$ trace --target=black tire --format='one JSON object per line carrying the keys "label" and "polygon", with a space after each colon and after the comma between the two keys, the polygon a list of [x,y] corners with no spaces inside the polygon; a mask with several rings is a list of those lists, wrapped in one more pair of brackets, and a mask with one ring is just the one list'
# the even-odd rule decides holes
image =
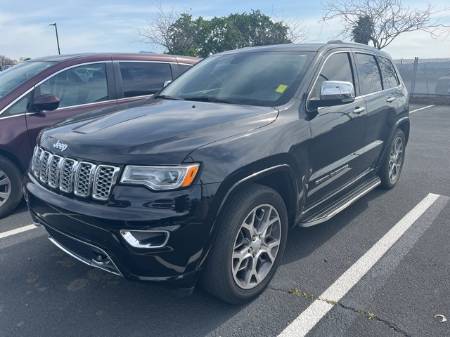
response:
{"label": "black tire", "polygon": [[[281,196],[273,189],[263,186],[254,184],[239,190],[226,205],[217,224],[219,226],[215,244],[210,253],[205,270],[203,271],[201,281],[203,288],[211,294],[231,304],[236,304],[248,301],[259,295],[267,286],[274,274],[278,266],[283,255],[286,244],[288,227],[288,219],[286,206]],[[234,245],[238,234],[241,229],[241,225],[255,207],[266,204],[272,206],[277,212],[280,219],[278,228],[281,229],[279,247],[275,258],[270,270],[260,283],[251,289],[242,289],[236,282],[233,276],[232,269],[232,257]]]}
{"label": "black tire", "polygon": [[10,192],[9,196],[4,202],[0,202],[0,219],[10,214],[18,205],[22,199],[22,175],[19,169],[11,161],[6,158],[0,156],[0,172],[4,172],[5,175],[9,178],[10,184],[9,189],[4,185],[0,186],[0,192],[4,193],[9,190]]}
{"label": "black tire", "polygon": [[[385,189],[392,189],[399,181],[404,162],[406,146],[406,137],[404,131],[398,128],[395,132],[383,159],[383,163],[380,169],[379,174],[381,181],[381,187]],[[397,174],[395,175],[395,179],[392,179],[392,175],[390,175],[390,158],[396,142],[401,142],[403,148],[400,159],[401,161],[399,169],[397,169]]]}

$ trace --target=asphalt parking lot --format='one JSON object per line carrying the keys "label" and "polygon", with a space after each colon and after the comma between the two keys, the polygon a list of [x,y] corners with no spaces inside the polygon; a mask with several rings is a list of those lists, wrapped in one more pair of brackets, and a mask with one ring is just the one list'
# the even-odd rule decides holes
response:
{"label": "asphalt parking lot", "polygon": [[[291,230],[284,260],[268,289],[252,303],[240,306],[225,305],[198,289],[190,297],[179,297],[171,290],[151,284],[131,282],[85,266],[62,253],[48,241],[43,228],[36,228],[17,233],[31,222],[23,205],[15,214],[0,221],[0,337],[21,336],[276,336],[295,336],[307,333],[311,336],[450,336],[450,184],[450,107],[438,106],[424,108],[412,106],[411,133],[403,175],[397,187],[390,191],[375,190],[327,223],[310,228]],[[444,315],[449,321],[441,323]]]}

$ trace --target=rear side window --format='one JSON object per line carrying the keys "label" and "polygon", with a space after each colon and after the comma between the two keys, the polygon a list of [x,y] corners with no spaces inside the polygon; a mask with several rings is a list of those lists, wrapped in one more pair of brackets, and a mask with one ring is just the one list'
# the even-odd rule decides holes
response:
{"label": "rear side window", "polygon": [[377,62],[373,55],[357,53],[355,54],[357,70],[358,68],[360,90],[362,95],[368,94],[382,90],[382,85],[381,78]]}
{"label": "rear side window", "polygon": [[166,63],[136,62],[119,62],[121,77],[122,75],[123,91],[124,97],[130,97],[153,94],[164,87],[164,82],[172,80],[172,75],[170,65]]}
{"label": "rear side window", "polygon": [[313,89],[311,97],[313,99],[320,99],[320,90],[321,86],[324,81],[344,81],[352,83],[354,86],[353,74],[351,65],[349,55],[348,53],[338,53],[330,56],[326,61],[318,77]]}
{"label": "rear side window", "polygon": [[383,79],[383,83],[384,89],[387,89],[395,87],[399,85],[400,83],[396,72],[394,67],[392,63],[389,59],[382,57],[379,58],[379,63]]}
{"label": "rear side window", "polygon": [[71,68],[60,73],[52,77],[43,83],[38,88],[38,95],[48,94],[53,95],[60,99],[60,108],[98,102],[104,101],[108,99],[108,94],[106,68],[105,63],[94,63]]}

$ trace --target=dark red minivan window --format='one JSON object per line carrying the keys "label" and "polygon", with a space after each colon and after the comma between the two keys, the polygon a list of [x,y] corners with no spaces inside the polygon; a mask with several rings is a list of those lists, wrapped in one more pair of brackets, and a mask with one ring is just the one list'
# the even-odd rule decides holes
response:
{"label": "dark red minivan window", "polygon": [[29,61],[17,65],[5,71],[0,73],[0,99],[11,93],[16,88],[27,81],[41,72],[54,64],[53,62],[35,62]]}

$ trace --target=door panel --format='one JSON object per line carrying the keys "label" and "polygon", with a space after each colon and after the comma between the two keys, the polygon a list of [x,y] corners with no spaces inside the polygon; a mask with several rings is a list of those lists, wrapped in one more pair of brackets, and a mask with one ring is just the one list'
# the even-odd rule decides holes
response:
{"label": "door panel", "polygon": [[[353,103],[318,108],[316,114],[310,121],[310,125],[312,137],[309,148],[309,156],[311,163],[312,174],[310,178],[308,189],[308,206],[325,197],[365,170],[360,161],[360,155],[363,144],[366,126],[366,106],[363,98],[356,98]],[[337,52],[327,57],[317,76],[309,97],[311,101],[320,100],[320,86],[325,81],[342,81],[351,82],[355,87],[355,73],[349,52]]]}
{"label": "door panel", "polygon": [[366,168],[361,160],[361,155],[364,151],[363,141],[365,133],[365,111],[357,112],[365,109],[365,104],[364,99],[357,99],[352,103],[333,107],[319,108],[319,114],[310,121],[312,136],[310,147],[310,155],[313,172],[310,181],[309,187],[308,204],[313,203],[335,190],[363,172]]}
{"label": "door panel", "polygon": [[360,90],[366,100],[367,112],[367,129],[364,141],[367,144],[375,144],[370,151],[367,152],[364,160],[367,167],[373,167],[379,158],[391,129],[390,120],[395,119],[396,111],[406,102],[402,98],[402,91],[399,87],[400,82],[391,61],[383,57],[376,57],[372,55],[359,53],[355,53],[355,60],[358,73]]}
{"label": "door panel", "polygon": [[0,149],[12,154],[19,162],[22,169],[27,169],[31,155],[31,150],[29,144],[25,116],[27,107],[30,97],[29,93],[19,100],[2,113],[0,117],[1,128],[0,137]]}
{"label": "door panel", "polygon": [[[397,119],[397,115],[403,113],[406,105],[407,107],[407,98],[401,86],[395,69],[392,63],[389,59],[382,57],[378,57],[377,60],[382,77],[383,91],[366,96],[366,102],[368,109],[368,125],[366,139],[366,143],[380,142],[384,145],[389,137],[392,125]],[[378,159],[384,146],[378,146],[367,158],[367,165],[373,165]]]}
{"label": "door panel", "polygon": [[388,117],[392,112],[388,102],[386,101],[387,97],[386,92],[381,92],[365,97],[367,109],[367,115],[368,125],[365,137],[365,144],[377,143],[379,146],[374,147],[371,151],[366,154],[365,163],[367,167],[373,166],[375,162],[378,158],[383,148],[384,142],[390,130],[387,124]]}

